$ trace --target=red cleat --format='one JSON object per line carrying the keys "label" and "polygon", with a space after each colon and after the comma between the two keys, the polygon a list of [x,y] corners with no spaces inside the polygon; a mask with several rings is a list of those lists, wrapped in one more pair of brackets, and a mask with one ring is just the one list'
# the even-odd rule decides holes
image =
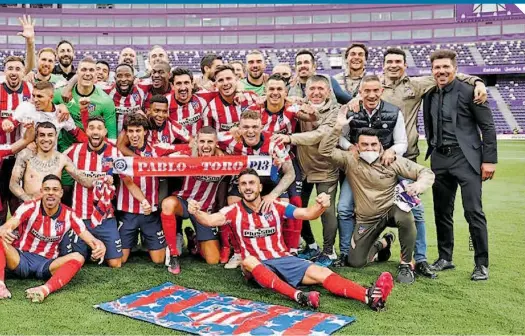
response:
{"label": "red cleat", "polygon": [[313,291],[309,292],[300,292],[298,295],[297,299],[298,303],[302,305],[303,306],[307,306],[312,308],[315,309],[319,308],[320,304],[320,293],[316,291]]}
{"label": "red cleat", "polygon": [[394,281],[392,275],[388,272],[383,272],[372,286],[368,288],[367,295],[368,300],[368,304],[371,309],[376,311],[380,311],[384,309],[387,299],[391,292],[394,286]]}

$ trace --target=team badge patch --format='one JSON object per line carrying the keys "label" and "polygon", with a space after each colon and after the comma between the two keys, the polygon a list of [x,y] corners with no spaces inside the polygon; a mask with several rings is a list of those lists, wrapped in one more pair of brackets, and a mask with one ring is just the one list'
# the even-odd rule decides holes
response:
{"label": "team badge patch", "polygon": [[65,224],[65,222],[63,221],[59,221],[57,220],[54,225],[54,227],[56,232],[60,232],[64,230]]}
{"label": "team badge patch", "polygon": [[360,234],[360,235],[367,231],[367,228],[363,226],[360,226],[358,230],[358,234]]}

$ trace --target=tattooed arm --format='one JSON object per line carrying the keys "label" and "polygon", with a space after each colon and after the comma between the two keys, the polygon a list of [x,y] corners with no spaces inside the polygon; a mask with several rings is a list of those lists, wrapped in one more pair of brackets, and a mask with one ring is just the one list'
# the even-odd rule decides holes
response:
{"label": "tattooed arm", "polygon": [[87,188],[93,188],[94,178],[88,176],[83,172],[77,169],[77,167],[75,166],[70,158],[62,154],[61,155],[63,156],[63,160],[65,160],[64,167],[64,169],[72,176],[75,181],[79,183],[83,186]]}
{"label": "tattooed arm", "polygon": [[27,166],[28,159],[33,155],[33,152],[27,149],[23,149],[18,155],[16,159],[14,167],[12,173],[9,186],[11,192],[17,197],[23,201],[27,201],[32,199],[32,197],[26,193],[24,189],[22,188],[21,183],[23,180]]}

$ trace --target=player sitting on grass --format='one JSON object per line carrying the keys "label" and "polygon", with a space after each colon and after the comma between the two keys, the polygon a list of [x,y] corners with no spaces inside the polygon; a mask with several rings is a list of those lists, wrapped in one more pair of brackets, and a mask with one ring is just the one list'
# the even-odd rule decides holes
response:
{"label": "player sitting on grass", "polygon": [[315,291],[304,292],[295,288],[300,285],[315,285],[320,284],[333,294],[357,300],[367,304],[374,310],[380,310],[384,308],[387,299],[393,287],[393,279],[391,274],[387,272],[382,273],[373,286],[366,288],[340,276],[327,268],[318,266],[311,262],[291,255],[285,245],[282,231],[285,218],[295,218],[305,220],[317,219],[330,205],[330,198],[328,194],[322,193],[317,196],[315,204],[307,208],[299,208],[287,203],[273,200],[266,212],[262,210],[262,200],[260,194],[262,190],[262,184],[256,171],[248,168],[239,173],[239,189],[242,200],[224,208],[212,215],[200,210],[200,204],[193,200],[188,200],[188,212],[201,224],[212,227],[230,225],[241,248],[243,271],[250,272],[253,277],[261,286],[270,288],[286,296],[304,306],[318,308],[320,304],[320,293]]}
{"label": "player sitting on grass", "polygon": [[[0,229],[0,299],[10,298],[11,294],[4,283],[5,269],[10,273],[20,278],[26,278],[49,279],[44,285],[26,290],[26,296],[34,302],[42,302],[49,294],[58,290],[66,285],[82,267],[84,259],[80,253],[72,253],[62,257],[58,257],[58,247],[65,234],[71,229],[92,249],[92,259],[100,259],[104,257],[106,249],[103,243],[94,237],[86,228],[83,222],[74,214],[73,210],[61,203],[63,192],[61,181],[56,175],[51,174],[44,177],[41,189],[42,198],[39,200],[29,201],[20,206],[15,213]],[[14,232],[18,228],[18,237]]]}

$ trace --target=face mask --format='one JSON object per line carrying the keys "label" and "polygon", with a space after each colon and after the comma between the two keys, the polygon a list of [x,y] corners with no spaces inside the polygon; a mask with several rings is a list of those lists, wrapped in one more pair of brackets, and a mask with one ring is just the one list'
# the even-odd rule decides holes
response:
{"label": "face mask", "polygon": [[371,151],[370,151],[359,152],[359,156],[369,164],[371,164],[376,160],[377,160],[379,156],[379,152]]}
{"label": "face mask", "polygon": [[289,84],[291,77],[282,77],[286,85],[290,85]]}

